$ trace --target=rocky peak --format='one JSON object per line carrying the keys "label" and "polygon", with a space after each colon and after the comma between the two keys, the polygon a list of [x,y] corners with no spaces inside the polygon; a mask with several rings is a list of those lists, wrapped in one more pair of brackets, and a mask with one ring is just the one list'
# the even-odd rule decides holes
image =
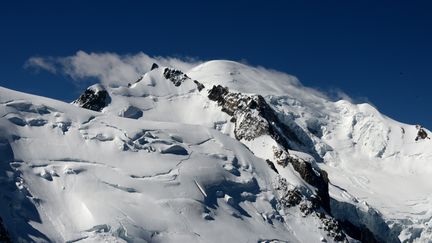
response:
{"label": "rocky peak", "polygon": [[83,108],[95,111],[100,111],[110,103],[111,99],[108,93],[105,89],[101,89],[100,87],[89,87],[89,88],[85,90],[83,94],[81,94],[79,98],[72,103]]}

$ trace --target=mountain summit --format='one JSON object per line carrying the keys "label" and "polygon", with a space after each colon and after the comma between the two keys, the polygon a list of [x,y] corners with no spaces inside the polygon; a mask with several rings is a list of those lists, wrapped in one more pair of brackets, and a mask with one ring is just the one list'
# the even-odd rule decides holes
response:
{"label": "mountain summit", "polygon": [[0,88],[0,154],[1,236],[6,240],[32,242],[310,242],[428,242],[432,237],[432,162],[432,143],[430,139],[417,137],[419,131],[415,126],[393,121],[368,104],[354,104],[345,100],[334,101],[317,91],[303,86],[294,76],[229,61],[216,60],[201,64],[188,70],[180,70],[154,63],[145,75],[120,85],[96,84],[88,88],[71,104]]}

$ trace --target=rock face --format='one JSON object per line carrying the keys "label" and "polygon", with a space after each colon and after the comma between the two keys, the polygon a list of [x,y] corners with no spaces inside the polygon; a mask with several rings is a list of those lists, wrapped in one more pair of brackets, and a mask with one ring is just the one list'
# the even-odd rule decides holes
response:
{"label": "rock face", "polygon": [[420,139],[431,139],[428,136],[427,132],[421,127],[419,127],[419,132],[418,130],[417,137],[416,136],[415,141],[418,141]]}
{"label": "rock face", "polygon": [[[165,78],[169,80],[177,87],[181,85],[184,82],[188,80],[192,80],[191,81],[193,80],[181,71],[175,69],[165,68],[163,74]],[[201,83],[196,80],[194,80],[192,81],[196,84],[198,91],[200,91],[206,87]]]}
{"label": "rock face", "polygon": [[[285,148],[290,149],[293,147],[288,143],[293,143],[302,144],[301,140],[285,125],[279,120],[275,112],[267,103],[261,95],[246,95],[239,93],[233,93],[229,92],[228,88],[219,85],[213,87],[209,92],[208,96],[210,100],[217,101],[218,105],[222,107],[222,111],[233,117],[233,122],[236,121],[236,136],[238,140],[242,139],[251,140],[265,134],[271,135],[273,139]],[[281,133],[275,129],[282,129]],[[251,129],[250,125],[255,127],[255,129]]]}
{"label": "rock face", "polygon": [[296,188],[291,189],[285,179],[280,177],[275,188],[278,193],[279,201],[278,199],[279,206],[283,209],[290,208],[298,206],[298,207],[301,212],[303,217],[313,217],[320,221],[324,230],[326,231],[328,236],[332,237],[335,241],[340,242],[347,242],[347,238],[344,232],[341,224],[330,215],[325,213],[320,207],[319,203],[314,197],[310,198],[307,198]]}
{"label": "rock face", "polygon": [[194,82],[197,86],[198,91],[200,91],[204,89],[206,87],[204,85],[196,80],[194,80]]}
{"label": "rock face", "polygon": [[73,103],[83,108],[95,111],[100,111],[110,103],[110,97],[107,91],[105,90],[96,90],[88,88],[77,100],[76,99]]}
{"label": "rock face", "polygon": [[279,120],[275,112],[267,103],[261,95],[247,95],[239,93],[231,93],[228,88],[218,85],[209,90],[208,97],[211,100],[216,101],[223,111],[232,117],[231,121],[235,123],[235,130],[234,132],[236,139],[249,141],[254,139],[263,135],[269,135],[283,148],[274,148],[273,151],[276,162],[284,167],[290,163],[305,181],[313,186],[317,188],[317,199],[320,205],[330,214],[330,202],[328,190],[328,181],[327,174],[323,171],[312,167],[310,163],[289,155],[288,150],[295,146],[303,146],[302,142],[293,131]]}
{"label": "rock face", "polygon": [[278,174],[279,174],[279,173],[273,162],[267,159],[266,162],[271,169]]}
{"label": "rock face", "polygon": [[185,81],[191,78],[188,77],[188,76],[179,70],[167,68],[165,68],[163,74],[165,78],[171,81],[174,85],[178,87],[179,86]]}
{"label": "rock face", "polygon": [[151,67],[151,71],[152,70],[159,68],[158,64],[154,63],[153,63]]}
{"label": "rock face", "polygon": [[303,160],[291,157],[289,157],[286,159],[301,176],[306,182],[313,186],[317,188],[318,199],[321,205],[327,212],[331,213],[330,206],[330,197],[328,191],[328,185],[329,179],[328,181],[327,173],[323,170],[316,172],[314,168],[312,168],[311,164]]}

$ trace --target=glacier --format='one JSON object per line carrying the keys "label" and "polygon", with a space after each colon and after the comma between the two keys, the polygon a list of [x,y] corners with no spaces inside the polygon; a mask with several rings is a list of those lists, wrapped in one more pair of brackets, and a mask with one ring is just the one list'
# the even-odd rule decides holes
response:
{"label": "glacier", "polygon": [[51,99],[0,88],[0,198],[1,235],[18,242],[313,242],[431,242],[432,234],[432,152],[430,139],[414,141],[417,133],[415,126],[398,122],[382,114],[370,104],[355,104],[346,100],[334,101],[316,90],[303,86],[294,76],[230,61],[216,60],[199,64],[186,70],[156,65],[135,80],[126,80],[121,84],[96,84],[91,86],[72,104]]}

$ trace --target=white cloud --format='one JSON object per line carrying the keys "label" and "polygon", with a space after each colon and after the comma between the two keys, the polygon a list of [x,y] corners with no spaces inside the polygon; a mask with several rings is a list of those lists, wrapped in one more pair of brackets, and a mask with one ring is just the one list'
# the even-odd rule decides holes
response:
{"label": "white cloud", "polygon": [[44,70],[48,71],[52,73],[56,73],[56,68],[53,62],[50,60],[51,58],[36,57],[32,57],[28,59],[24,65],[25,68],[33,68],[38,71],[40,70]]}
{"label": "white cloud", "polygon": [[33,68],[37,70],[45,70],[54,73],[62,73],[67,75],[79,82],[91,78],[96,78],[106,85],[118,85],[132,82],[150,69],[152,64],[156,63],[163,66],[167,66],[177,68],[186,71],[200,63],[200,61],[190,58],[183,59],[171,57],[151,57],[141,52],[134,55],[120,55],[113,53],[89,53],[82,51],[78,51],[75,55],[64,57],[31,57],[25,64],[25,68]]}
{"label": "white cloud", "polygon": [[[25,64],[25,68],[33,68],[37,70],[44,70],[56,74],[64,74],[70,77],[77,82],[87,84],[85,80],[92,79],[96,79],[105,85],[114,86],[125,85],[134,81],[149,70],[154,62],[162,66],[174,67],[185,72],[204,62],[193,58],[160,57],[160,56],[153,57],[141,52],[131,55],[121,55],[114,53],[88,53],[84,51],[79,51],[72,56],[62,57],[30,57]],[[291,93],[297,93],[297,96],[306,99],[313,99],[317,97],[334,100],[344,99],[349,101],[353,101],[348,95],[337,89],[323,91],[303,86],[296,77],[281,72],[259,66],[254,69],[259,73],[274,80],[278,80],[293,87]],[[242,60],[243,63],[247,62]]]}

